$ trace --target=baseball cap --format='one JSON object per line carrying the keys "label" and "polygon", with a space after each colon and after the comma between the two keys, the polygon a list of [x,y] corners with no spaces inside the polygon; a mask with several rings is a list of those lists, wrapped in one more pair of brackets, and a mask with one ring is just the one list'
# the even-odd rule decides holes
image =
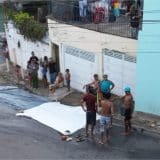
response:
{"label": "baseball cap", "polygon": [[126,86],[124,89],[125,92],[130,92],[131,90],[129,86]]}

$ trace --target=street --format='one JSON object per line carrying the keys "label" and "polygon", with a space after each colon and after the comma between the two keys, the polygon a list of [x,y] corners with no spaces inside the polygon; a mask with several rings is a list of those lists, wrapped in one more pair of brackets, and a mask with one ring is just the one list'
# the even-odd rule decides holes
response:
{"label": "street", "polygon": [[[78,131],[72,135],[72,141],[67,142],[61,140],[61,135],[56,131],[39,123],[36,121],[28,118],[22,117],[17,117],[16,113],[22,110],[31,108],[41,104],[47,102],[47,98],[35,95],[15,86],[8,86],[8,82],[4,80],[1,74],[0,99],[0,143],[1,141],[0,150],[0,159],[66,159],[134,159],[143,158],[154,159],[158,159],[160,156],[159,150],[160,146],[160,136],[152,134],[146,132],[142,133],[134,131],[130,136],[126,137],[121,135],[123,131],[122,124],[116,121],[114,123],[111,134],[111,138],[108,144],[104,145],[104,146],[97,143],[99,136],[99,126],[98,123],[96,128],[95,133],[96,140],[86,139],[82,142],[76,142],[75,136],[80,134],[84,134],[84,128]],[[69,99],[61,102],[69,104],[70,98]]]}
{"label": "street", "polygon": [[[21,160],[25,159],[38,160],[75,160],[95,160],[122,159],[126,160],[135,159],[160,159],[160,100],[159,96],[160,84],[159,86],[160,75],[157,70],[160,58],[160,6],[157,0],[153,1],[147,0],[84,0],[28,0],[24,1],[16,0],[0,0],[0,160]],[[88,136],[88,131],[91,131],[92,138]],[[113,124],[111,125],[110,120],[112,116]],[[104,132],[107,138],[103,140]],[[93,126],[88,129],[89,123]],[[86,130],[85,129],[85,122],[87,119]],[[107,130],[110,126],[110,132]]]}
{"label": "street", "polygon": [[[39,96],[34,95],[20,88],[13,87],[9,88],[6,88],[9,84],[3,80],[3,76],[7,76],[1,74],[0,81],[0,145],[0,159],[11,159],[15,160],[20,159],[20,160],[25,159],[84,159],[137,159],[141,158],[146,159],[159,159],[160,155],[160,136],[150,133],[146,132],[142,133],[138,131],[133,131],[131,135],[126,137],[121,135],[123,131],[123,126],[118,122],[114,121],[113,127],[111,131],[111,138],[108,144],[104,145],[97,144],[97,141],[100,135],[99,132],[99,127],[98,122],[95,131],[95,135],[96,139],[94,141],[90,139],[85,139],[85,141],[80,142],[76,142],[75,136],[80,134],[84,134],[84,127],[72,135],[72,141],[62,141],[60,133],[48,127],[43,125],[32,119],[23,117],[17,117],[16,113],[24,109],[28,109],[41,104],[47,102],[47,98]],[[0,56],[0,63],[4,62]],[[68,103],[67,101],[64,103]]]}
{"label": "street", "polygon": [[[126,137],[121,135],[123,128],[117,123],[113,123],[115,124],[112,129],[111,138],[108,145],[101,145],[91,139],[87,139],[82,142],[77,142],[73,139],[71,142],[62,141],[60,134],[52,129],[45,126],[31,119],[26,118],[22,117],[16,117],[15,115],[17,112],[16,107],[11,107],[11,101],[10,104],[4,103],[0,103],[0,143],[1,141],[0,150],[0,159],[134,159],[143,158],[154,159],[158,159],[160,156],[159,150],[160,146],[160,138],[159,136],[146,133],[134,132],[130,136]],[[80,133],[84,133],[84,129],[78,131],[72,136],[74,137]],[[96,128],[96,137],[99,137],[98,126]]]}

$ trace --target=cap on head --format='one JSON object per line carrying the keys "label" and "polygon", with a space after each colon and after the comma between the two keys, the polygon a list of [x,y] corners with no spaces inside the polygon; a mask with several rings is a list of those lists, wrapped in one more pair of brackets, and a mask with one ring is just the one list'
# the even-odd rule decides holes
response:
{"label": "cap on head", "polygon": [[129,86],[126,86],[124,89],[125,92],[130,92],[131,90]]}

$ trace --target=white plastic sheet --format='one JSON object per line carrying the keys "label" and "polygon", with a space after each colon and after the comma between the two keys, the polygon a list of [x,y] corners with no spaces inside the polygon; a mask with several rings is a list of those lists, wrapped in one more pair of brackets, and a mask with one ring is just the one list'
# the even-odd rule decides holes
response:
{"label": "white plastic sheet", "polygon": [[62,133],[63,134],[65,134],[65,131],[68,130],[71,132],[69,133],[73,133],[78,130],[84,127],[85,125],[85,113],[80,106],[74,107],[68,106],[61,104],[58,102],[48,102],[50,103],[45,103],[39,106],[35,107],[31,109],[25,110],[24,113],[18,113],[17,116],[26,116],[34,119],[45,125],[50,127]]}

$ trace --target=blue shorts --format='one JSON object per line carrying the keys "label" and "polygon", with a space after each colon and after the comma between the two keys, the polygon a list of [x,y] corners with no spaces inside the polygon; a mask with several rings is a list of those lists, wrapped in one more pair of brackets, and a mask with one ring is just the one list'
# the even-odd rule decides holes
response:
{"label": "blue shorts", "polygon": [[111,117],[109,116],[101,116],[100,119],[100,132],[104,132],[109,129],[111,121]]}

